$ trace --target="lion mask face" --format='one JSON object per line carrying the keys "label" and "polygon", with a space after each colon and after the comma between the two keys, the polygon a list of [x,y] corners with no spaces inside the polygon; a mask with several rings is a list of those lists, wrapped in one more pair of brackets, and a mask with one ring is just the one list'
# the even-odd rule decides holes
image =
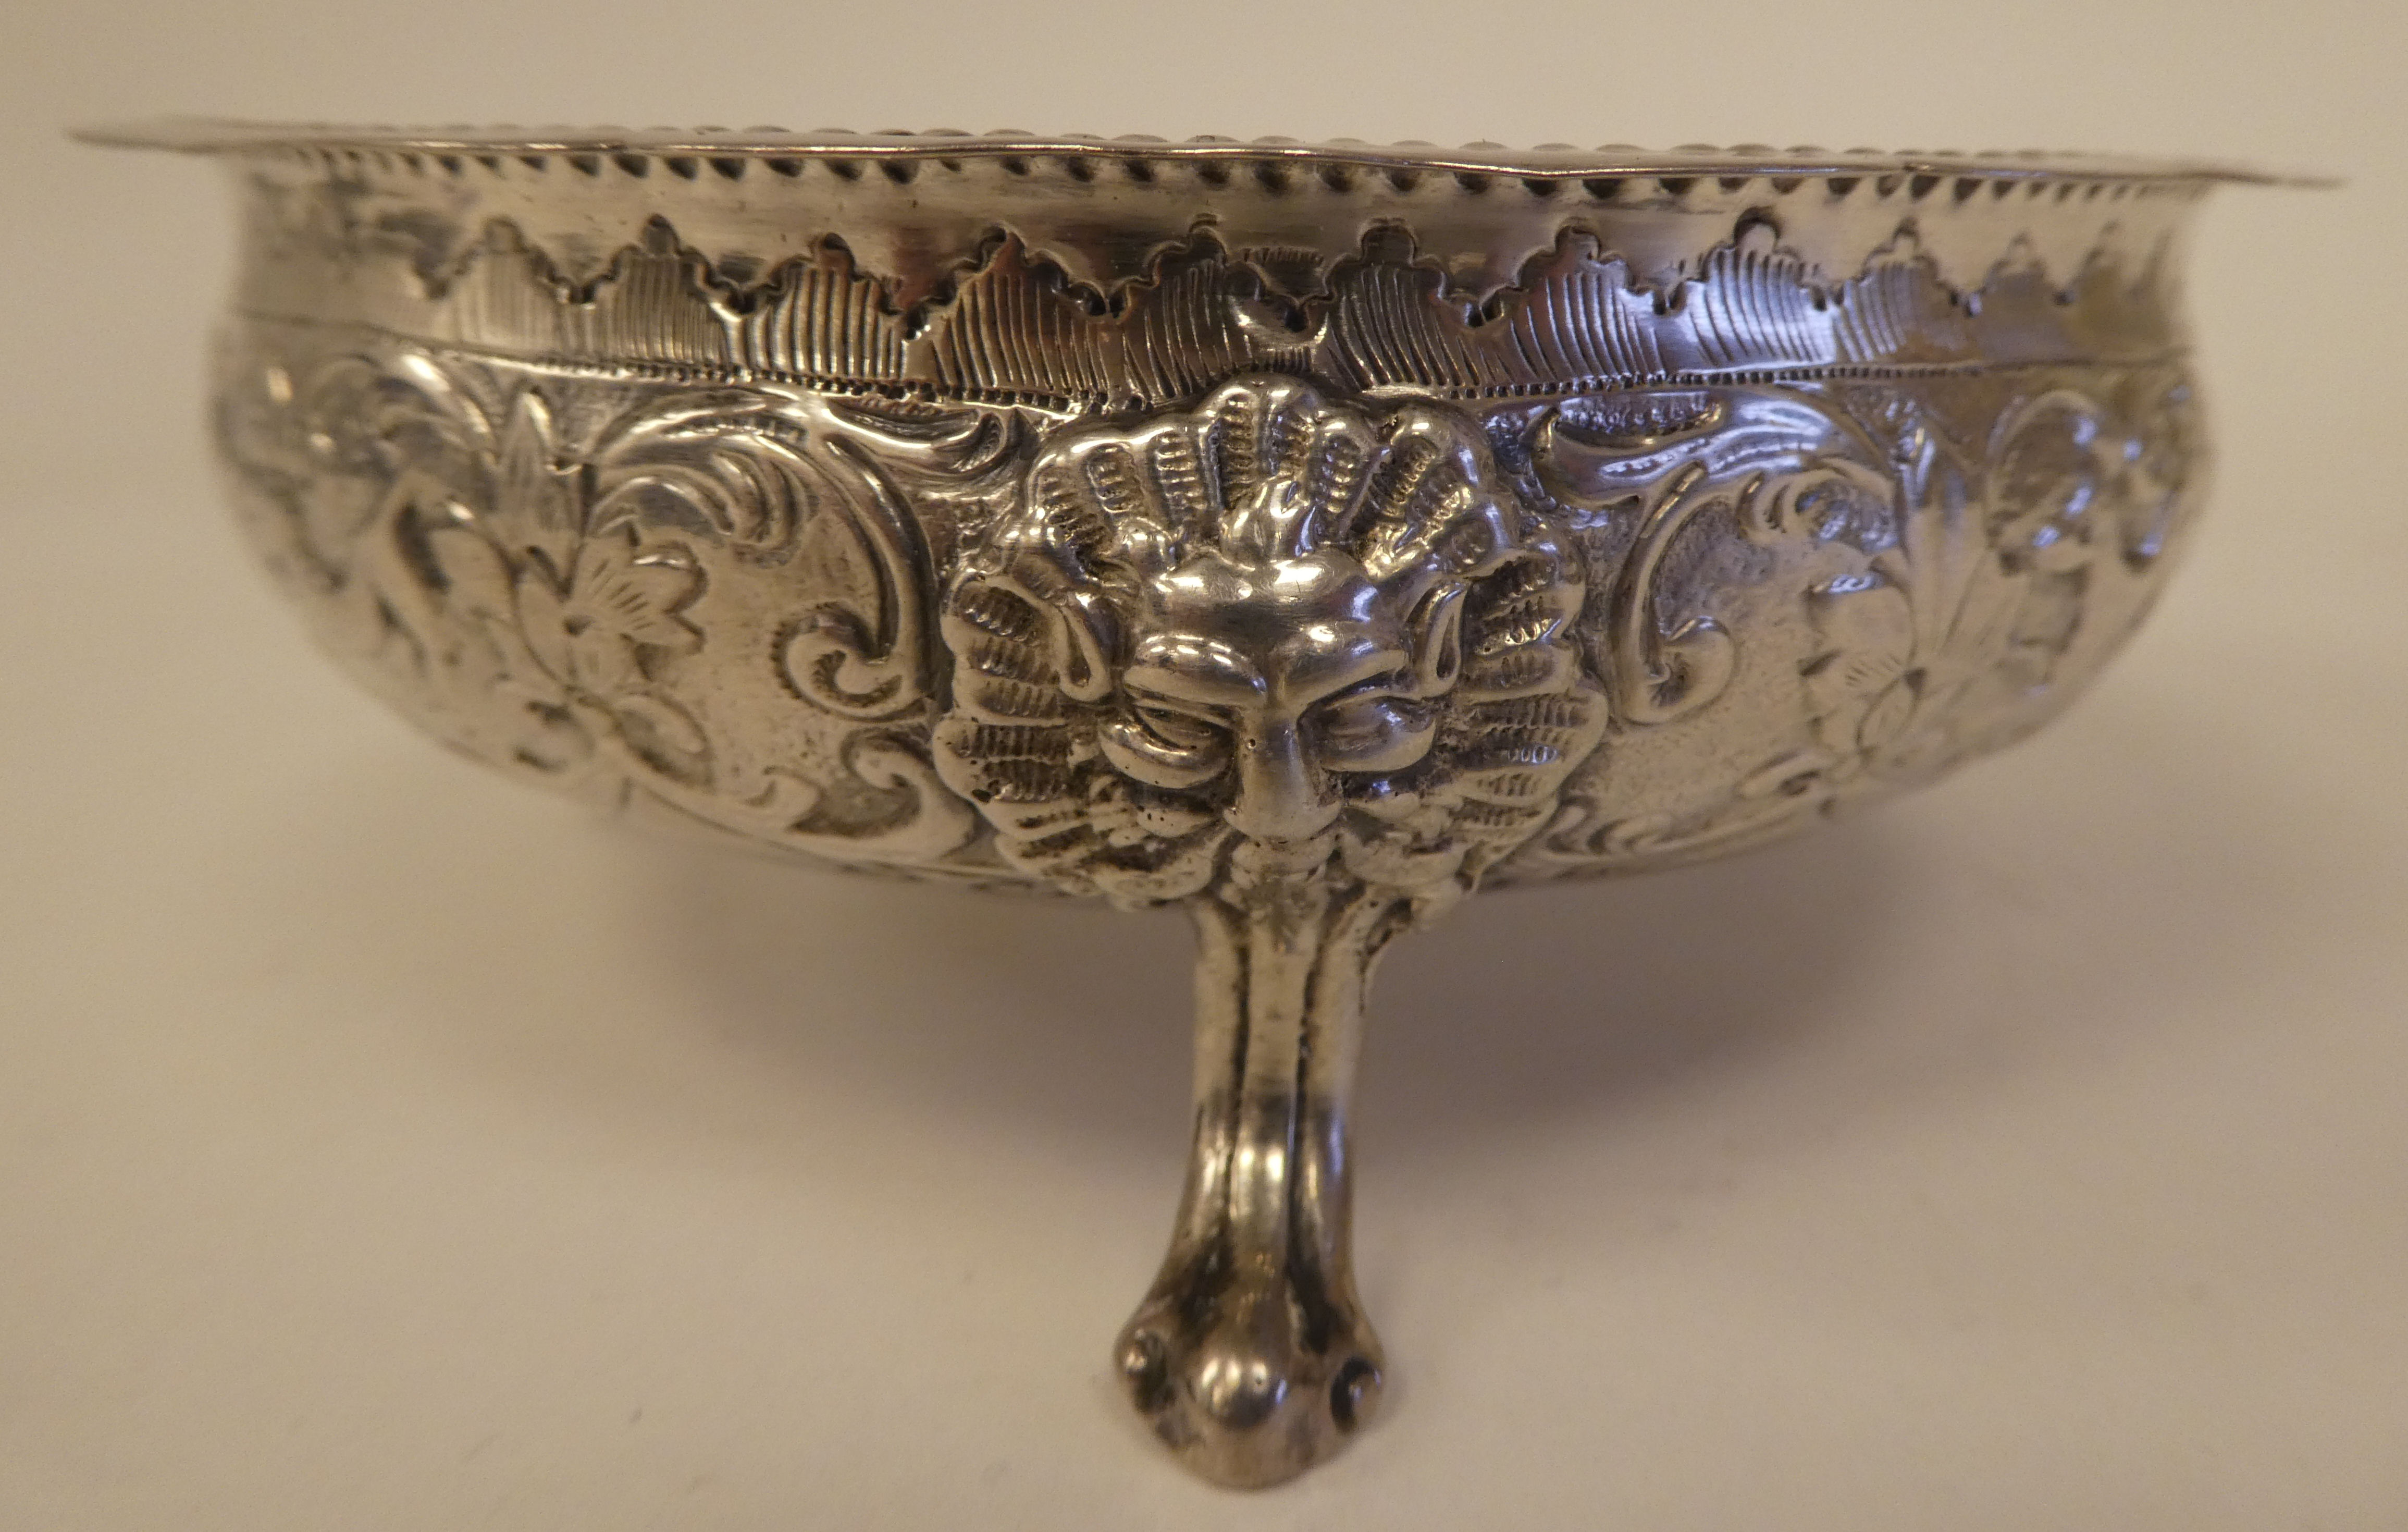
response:
{"label": "lion mask face", "polygon": [[1048,446],[1032,468],[1025,505],[992,529],[948,595],[944,629],[955,655],[953,708],[938,729],[939,769],[988,817],[1007,860],[1059,882],[1143,903],[1201,890],[1233,841],[1286,866],[1315,867],[1340,847],[1372,874],[1422,879],[1458,870],[1475,848],[1488,860],[1534,830],[1562,775],[1595,742],[1604,721],[1565,633],[1581,594],[1550,540],[1490,484],[1485,445],[1470,426],[1431,406],[1409,405],[1383,418],[1328,402],[1294,379],[1228,383],[1197,410],[1126,427],[1079,427]]}

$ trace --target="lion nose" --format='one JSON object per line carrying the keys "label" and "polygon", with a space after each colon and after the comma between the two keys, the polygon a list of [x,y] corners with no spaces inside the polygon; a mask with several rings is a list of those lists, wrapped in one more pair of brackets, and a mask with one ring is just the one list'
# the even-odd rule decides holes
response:
{"label": "lion nose", "polygon": [[1237,795],[1226,815],[1227,822],[1249,838],[1261,841],[1291,841],[1310,838],[1327,827],[1339,812],[1339,801],[1327,791],[1323,773],[1310,760],[1294,721],[1269,720],[1248,731],[1237,749]]}

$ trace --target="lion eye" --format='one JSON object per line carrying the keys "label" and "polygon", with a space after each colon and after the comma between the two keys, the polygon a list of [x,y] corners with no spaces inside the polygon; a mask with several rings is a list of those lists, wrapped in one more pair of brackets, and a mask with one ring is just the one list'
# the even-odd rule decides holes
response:
{"label": "lion eye", "polygon": [[1399,716],[1399,709],[1392,700],[1383,697],[1352,701],[1326,708],[1319,715],[1319,732],[1334,744],[1383,737],[1394,731],[1403,721]]}
{"label": "lion eye", "polygon": [[1113,768],[1137,780],[1165,789],[1186,790],[1202,787],[1223,773],[1229,757],[1230,742],[1226,732],[1211,719],[1131,697],[1126,714],[1104,722],[1096,739]]}
{"label": "lion eye", "polygon": [[1434,720],[1427,705],[1384,691],[1370,691],[1339,699],[1318,710],[1314,722],[1319,748],[1327,764],[1345,771],[1398,771],[1419,759],[1428,747]]}
{"label": "lion eye", "polygon": [[1210,720],[1173,709],[1140,703],[1132,709],[1147,733],[1169,748],[1181,751],[1204,749],[1219,742],[1222,730]]}

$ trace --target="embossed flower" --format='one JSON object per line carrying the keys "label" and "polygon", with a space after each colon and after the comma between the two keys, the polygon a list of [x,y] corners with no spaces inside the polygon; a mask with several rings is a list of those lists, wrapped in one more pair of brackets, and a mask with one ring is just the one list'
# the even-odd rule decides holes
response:
{"label": "embossed flower", "polygon": [[569,701],[602,711],[645,762],[681,779],[695,773],[708,743],[694,717],[657,687],[654,673],[663,658],[699,650],[703,636],[682,614],[701,591],[701,575],[689,553],[676,546],[642,544],[630,527],[579,542],[565,576],[556,581],[539,562],[529,559],[518,574],[514,593],[520,629],[532,657]]}
{"label": "embossed flower", "polygon": [[2094,402],[2065,389],[2041,396],[2000,421],[1985,480],[1988,531],[2008,570],[2065,573],[2078,569],[2089,560],[2110,501],[2109,489],[2122,467],[2119,444],[2109,438]]}

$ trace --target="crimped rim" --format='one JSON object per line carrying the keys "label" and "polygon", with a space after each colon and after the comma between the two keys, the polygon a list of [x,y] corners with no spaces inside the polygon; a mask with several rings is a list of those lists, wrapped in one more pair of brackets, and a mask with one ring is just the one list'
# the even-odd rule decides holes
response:
{"label": "crimped rim", "polygon": [[834,129],[796,132],[781,128],[452,125],[428,127],[262,122],[196,117],[165,118],[79,127],[72,136],[90,144],[206,154],[346,151],[525,157],[573,154],[752,158],[927,159],[1042,157],[1123,161],[1231,161],[1345,165],[1378,169],[1498,174],[1548,179],[1659,175],[1814,177],[1895,174],[1992,179],[2218,182],[2264,185],[2330,186],[2331,179],[2216,160],[2123,156],[2052,151],[1929,152],[1690,145],[1658,152],[1620,144],[1588,148],[1552,143],[1523,150],[1484,141],[1450,149],[1414,140],[1382,146],[1345,138],[1314,143],[1270,137],[1247,140],[1210,137],[1173,141],[1144,136],[1042,135],[1007,129],[977,135],[952,130],[861,133]]}

